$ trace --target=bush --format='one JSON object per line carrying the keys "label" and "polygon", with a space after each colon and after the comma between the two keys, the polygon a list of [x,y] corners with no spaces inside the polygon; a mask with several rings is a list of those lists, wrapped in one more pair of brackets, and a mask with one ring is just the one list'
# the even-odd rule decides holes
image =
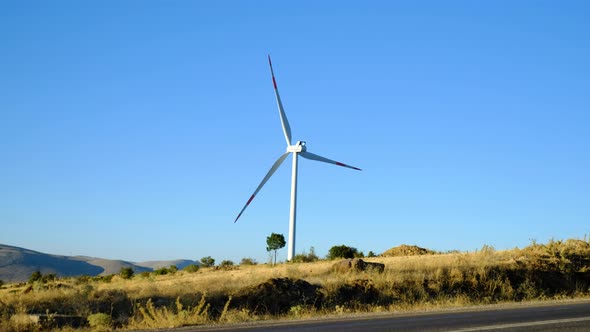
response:
{"label": "bush", "polygon": [[152,272],[156,275],[165,275],[169,273],[169,270],[167,268],[163,267],[158,269],[157,269]]}
{"label": "bush", "polygon": [[211,256],[208,256],[201,258],[200,262],[202,267],[211,267],[215,265],[215,261]]}
{"label": "bush", "polygon": [[197,272],[199,270],[199,266],[195,264],[190,264],[183,268],[183,272],[184,271],[191,273]]}
{"label": "bush", "polygon": [[171,265],[168,269],[169,273],[172,274],[176,273],[178,270],[177,266],[173,265]]}
{"label": "bush", "polygon": [[295,255],[292,259],[292,262],[298,263],[313,262],[318,261],[319,257],[315,254],[315,250],[312,246],[309,253],[304,252],[300,254]]}
{"label": "bush", "polygon": [[371,258],[372,257],[376,257],[376,255],[373,251],[369,251],[367,255],[367,257]]}
{"label": "bush", "polygon": [[0,288],[3,288],[1,287],[5,284],[4,283],[1,279],[0,282]]}
{"label": "bush", "polygon": [[120,272],[119,274],[121,278],[126,279],[130,279],[133,277],[134,273],[133,269],[130,267],[121,267]]}
{"label": "bush", "polygon": [[328,259],[347,258],[353,258],[358,256],[359,254],[357,249],[353,247],[351,247],[344,245],[340,245],[338,246],[334,246],[329,249]]}
{"label": "bush", "polygon": [[109,331],[111,330],[112,320],[110,316],[104,313],[97,313],[95,314],[89,315],[87,318],[89,324],[92,329],[96,331]]}
{"label": "bush", "polygon": [[224,260],[220,263],[220,267],[226,267],[233,266],[234,264],[234,262],[230,260]]}
{"label": "bush", "polygon": [[240,265],[255,265],[258,263],[252,258],[242,258],[241,262],[240,260]]}
{"label": "bush", "polygon": [[41,279],[42,283],[45,283],[55,281],[57,278],[56,274],[52,273],[44,275],[43,275]]}
{"label": "bush", "polygon": [[75,280],[75,284],[78,285],[88,284],[89,280],[90,282],[91,277],[87,275],[80,275],[82,276],[78,276]]}
{"label": "bush", "polygon": [[41,280],[42,276],[41,272],[40,271],[36,271],[32,273],[28,281],[28,283],[32,284],[33,283],[36,281],[37,281]]}

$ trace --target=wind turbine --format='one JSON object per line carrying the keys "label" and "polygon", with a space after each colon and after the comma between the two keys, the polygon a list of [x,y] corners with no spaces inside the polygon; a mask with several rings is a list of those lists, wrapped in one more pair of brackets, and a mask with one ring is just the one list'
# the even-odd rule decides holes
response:
{"label": "wind turbine", "polygon": [[298,141],[292,145],[291,130],[279,94],[273,70],[270,56],[268,56],[269,64],[281,122],[287,145],[286,152],[278,158],[244,206],[236,218],[234,224],[238,220],[244,211],[265,184],[280,166],[289,154],[293,153],[291,190],[289,229],[288,250],[288,261],[292,260],[295,252],[296,213],[297,197],[297,174],[298,156],[308,159],[332,164],[343,167],[345,167],[360,171],[361,169],[314,154],[307,151],[306,145],[305,141]]}

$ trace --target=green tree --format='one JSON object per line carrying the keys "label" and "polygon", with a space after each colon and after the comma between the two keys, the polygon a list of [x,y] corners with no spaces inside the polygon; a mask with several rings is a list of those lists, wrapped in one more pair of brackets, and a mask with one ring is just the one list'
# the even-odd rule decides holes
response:
{"label": "green tree", "polygon": [[234,262],[230,260],[223,260],[220,264],[221,267],[229,267],[234,265]]}
{"label": "green tree", "polygon": [[202,267],[211,267],[215,265],[215,261],[211,256],[208,256],[201,258],[200,262]]}
{"label": "green tree", "polygon": [[3,288],[1,287],[5,284],[4,283],[1,279],[0,282],[0,288]]}
{"label": "green tree", "polygon": [[119,274],[121,278],[126,279],[130,279],[133,277],[134,273],[133,268],[129,267],[121,267]]}
{"label": "green tree", "polygon": [[369,251],[367,255],[367,257],[376,257],[376,255],[373,251]]}
{"label": "green tree", "polygon": [[267,237],[267,245],[266,250],[269,252],[274,251],[274,265],[276,265],[276,262],[277,250],[282,248],[284,247],[286,243],[283,235],[281,234],[272,233],[271,235]]}
{"label": "green tree", "polygon": [[353,258],[359,255],[358,251],[356,248],[347,246],[345,245],[337,245],[339,246],[334,246],[329,249],[328,259],[345,258]]}

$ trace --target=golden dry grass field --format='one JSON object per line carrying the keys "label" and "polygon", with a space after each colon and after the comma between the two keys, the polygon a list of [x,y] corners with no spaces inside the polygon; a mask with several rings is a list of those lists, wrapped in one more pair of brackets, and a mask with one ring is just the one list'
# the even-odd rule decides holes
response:
{"label": "golden dry grass field", "polygon": [[587,296],[590,283],[590,243],[579,240],[567,240],[531,245],[523,249],[496,251],[487,245],[477,252],[463,253],[429,254],[413,256],[363,258],[368,262],[377,262],[386,265],[383,273],[352,270],[348,272],[334,271],[333,266],[337,261],[323,260],[310,263],[283,263],[276,266],[256,265],[235,266],[224,268],[202,268],[195,272],[179,271],[163,275],[145,273],[125,279],[118,275],[100,278],[79,277],[5,285],[0,289],[0,331],[61,330],[100,330],[154,328],[206,324],[220,324],[267,319],[293,319],[358,312],[381,312],[463,306],[531,300],[579,297]]}

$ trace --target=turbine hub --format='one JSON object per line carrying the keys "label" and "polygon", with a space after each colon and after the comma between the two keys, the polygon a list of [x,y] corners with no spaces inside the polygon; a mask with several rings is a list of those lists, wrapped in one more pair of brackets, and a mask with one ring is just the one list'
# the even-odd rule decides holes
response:
{"label": "turbine hub", "polygon": [[293,145],[288,146],[287,148],[287,152],[296,153],[301,152],[305,152],[306,150],[306,142],[304,141],[297,141],[297,143]]}

